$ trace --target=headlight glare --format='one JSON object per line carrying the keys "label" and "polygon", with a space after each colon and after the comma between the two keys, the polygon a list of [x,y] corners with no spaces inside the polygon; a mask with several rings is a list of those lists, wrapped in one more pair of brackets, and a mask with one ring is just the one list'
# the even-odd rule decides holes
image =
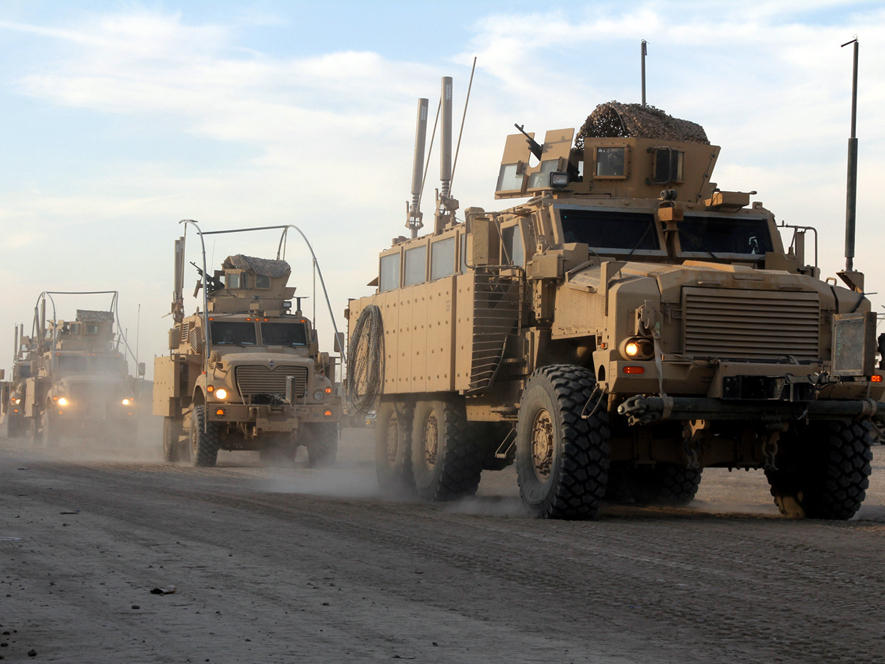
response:
{"label": "headlight glare", "polygon": [[67,407],[70,403],[68,399],[66,397],[62,396],[57,399],[57,404],[62,407]]}
{"label": "headlight glare", "polygon": [[216,398],[220,400],[225,400],[228,396],[228,391],[224,388],[217,388],[214,393]]}
{"label": "headlight glare", "polygon": [[651,359],[654,355],[654,344],[652,339],[645,337],[630,337],[621,342],[620,347],[620,353],[623,358],[629,360],[644,360]]}
{"label": "headlight glare", "polygon": [[134,405],[134,399],[130,398],[123,398],[121,401],[121,405],[125,406],[129,406]]}

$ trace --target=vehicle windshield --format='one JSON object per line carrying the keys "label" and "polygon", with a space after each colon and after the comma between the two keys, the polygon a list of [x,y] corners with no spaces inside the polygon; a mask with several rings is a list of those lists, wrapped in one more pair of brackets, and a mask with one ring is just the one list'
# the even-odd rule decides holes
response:
{"label": "vehicle windshield", "polygon": [[57,355],[57,368],[59,373],[66,374],[86,373],[88,370],[88,365],[87,358],[82,355]]}
{"label": "vehicle windshield", "polygon": [[261,324],[261,332],[263,345],[269,346],[273,345],[277,345],[294,347],[307,345],[305,324],[298,322],[265,322]]}
{"label": "vehicle windshield", "polygon": [[256,344],[256,332],[254,323],[250,322],[228,322],[212,321],[210,325],[211,338],[214,345],[234,345],[243,346]]}
{"label": "vehicle windshield", "polygon": [[756,255],[763,256],[767,252],[774,251],[766,218],[732,218],[687,216],[678,223],[680,244],[683,253],[694,252],[707,254],[723,253]]}
{"label": "vehicle windshield", "polygon": [[654,217],[650,214],[590,209],[559,209],[565,243],[577,242],[585,243],[596,251],[615,250],[619,253],[626,251],[658,250],[660,247],[657,233],[654,226]]}
{"label": "vehicle windshield", "polygon": [[119,355],[101,356],[68,355],[57,355],[57,371],[61,374],[124,374],[127,370],[125,360]]}

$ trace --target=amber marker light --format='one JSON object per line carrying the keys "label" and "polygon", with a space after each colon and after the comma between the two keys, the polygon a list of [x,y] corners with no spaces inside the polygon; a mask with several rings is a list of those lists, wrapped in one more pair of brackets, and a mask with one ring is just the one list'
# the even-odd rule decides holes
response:
{"label": "amber marker light", "polygon": [[206,389],[207,389],[207,392],[212,393],[213,393],[215,389],[213,385],[208,385]]}
{"label": "amber marker light", "polygon": [[883,381],[883,376],[881,375],[873,375],[871,378],[871,382],[878,383],[884,382]]}
{"label": "amber marker light", "polygon": [[324,391],[326,395],[327,394],[332,394],[333,390],[333,388],[331,387],[325,387]]}
{"label": "amber marker light", "polygon": [[225,412],[223,408],[218,408],[217,410],[216,408],[215,414],[218,416],[222,416],[226,413]]}
{"label": "amber marker light", "polygon": [[637,375],[644,374],[645,368],[641,366],[624,366],[622,371],[626,374],[631,375]]}
{"label": "amber marker light", "polygon": [[333,413],[332,412],[331,410],[325,410],[323,414],[324,414],[325,417],[331,417]]}

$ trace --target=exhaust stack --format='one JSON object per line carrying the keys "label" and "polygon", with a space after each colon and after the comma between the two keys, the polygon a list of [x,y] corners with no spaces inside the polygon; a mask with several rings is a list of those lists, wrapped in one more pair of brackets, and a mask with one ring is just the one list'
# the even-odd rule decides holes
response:
{"label": "exhaust stack", "polygon": [[449,199],[452,174],[452,106],[453,87],[452,77],[442,77],[441,95],[442,118],[440,135],[441,147],[440,177],[441,183],[441,196],[442,200]]}
{"label": "exhaust stack", "polygon": [[423,216],[420,209],[420,201],[422,192],[424,175],[424,157],[425,151],[428,105],[428,99],[421,97],[418,101],[412,180],[411,187],[411,200],[408,210],[406,227],[410,229],[412,238],[417,237],[417,233],[423,226]]}
{"label": "exhaust stack", "polygon": [[857,164],[858,142],[856,135],[857,83],[859,44],[857,38],[845,43],[842,47],[853,44],[853,70],[850,136],[848,140],[846,209],[845,244],[845,270],[838,273],[840,277],[849,287],[858,292],[864,292],[864,276],[862,272],[855,271],[853,263],[855,250],[857,175]]}
{"label": "exhaust stack", "polygon": [[183,319],[184,310],[183,295],[184,262],[185,256],[185,239],[183,235],[174,241],[174,287],[171,311],[173,318],[176,323],[180,323]]}

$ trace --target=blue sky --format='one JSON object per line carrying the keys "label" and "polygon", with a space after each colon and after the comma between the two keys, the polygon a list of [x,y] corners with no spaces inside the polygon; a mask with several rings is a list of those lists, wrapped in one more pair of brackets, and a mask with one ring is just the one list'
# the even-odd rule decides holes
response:
{"label": "blue sky", "polygon": [[[171,249],[179,218],[198,218],[207,229],[295,222],[310,235],[324,269],[339,320],[348,297],[362,296],[376,268],[377,252],[403,230],[403,207],[408,194],[415,99],[438,96],[440,75],[454,75],[456,106],[462,104],[472,57],[479,57],[454,191],[462,206],[505,207],[491,196],[504,139],[516,121],[536,131],[580,125],[598,102],[639,100],[639,39],[649,40],[648,101],[672,114],[702,123],[712,142],[723,147],[714,179],[725,189],[758,190],[758,197],[782,220],[819,226],[823,272],[830,276],[840,267],[851,57],[839,44],[857,35],[861,41],[859,245],[856,265],[867,271],[870,290],[885,282],[879,250],[885,243],[879,220],[885,197],[885,11],[881,3],[810,0],[806,2],[603,2],[575,5],[485,1],[437,3],[393,2],[7,2],[0,3],[0,117],[5,130],[0,168],[0,278],[15,286],[0,293],[6,323],[0,327],[0,348],[11,348],[12,322],[28,319],[34,299],[42,289],[119,288],[124,322],[132,331],[140,303],[143,358],[163,352],[171,283]],[[270,252],[276,237],[249,238],[245,246],[216,241],[209,248],[216,262],[237,251]],[[294,284],[310,291],[309,260],[293,245]],[[327,321],[319,319],[323,342],[331,338]],[[431,197],[435,164],[427,181]]]}

